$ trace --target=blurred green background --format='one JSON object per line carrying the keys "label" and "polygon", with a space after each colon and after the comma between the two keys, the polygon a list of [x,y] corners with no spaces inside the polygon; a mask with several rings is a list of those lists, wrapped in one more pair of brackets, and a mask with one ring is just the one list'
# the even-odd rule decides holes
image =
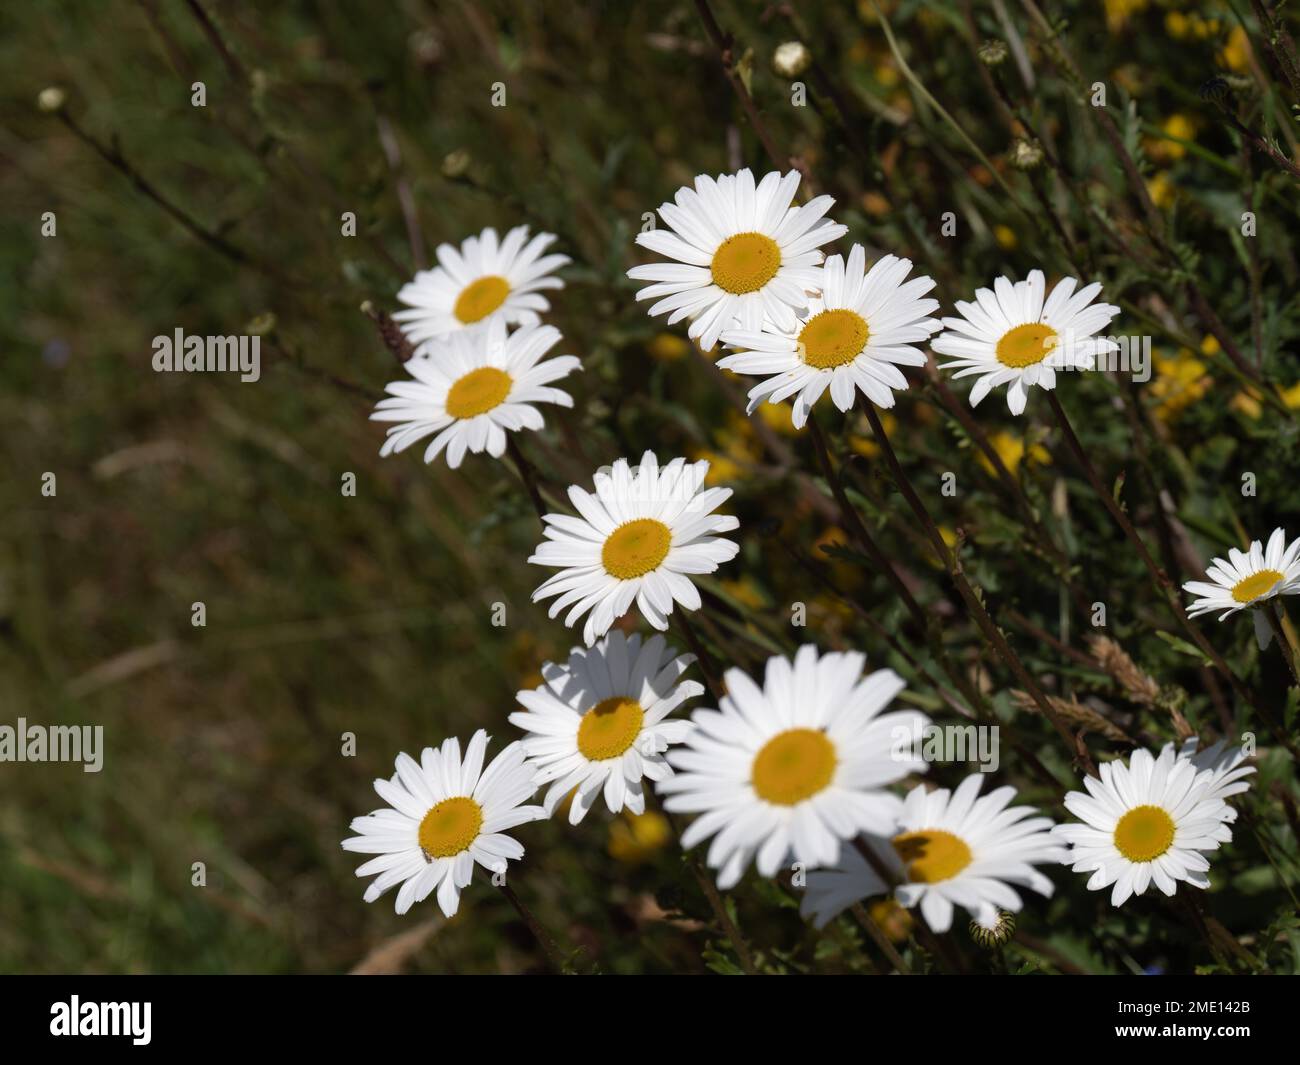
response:
{"label": "blurred green background", "polygon": [[[105,769],[0,764],[0,970],[14,972],[533,971],[544,961],[516,913],[480,877],[449,924],[429,904],[399,920],[388,897],[369,907],[340,844],[351,818],[380,806],[370,780],[391,774],[393,755],[485,727],[504,744],[514,694],[575,640],[530,603],[537,521],[510,468],[479,455],[455,473],[409,452],[381,462],[382,429],[366,415],[397,367],[359,305],[396,310],[395,292],[438,243],[520,223],[555,233],[573,262],[549,315],[586,371],[568,383],[578,406],[522,442],[554,492],[624,453],[710,457],[741,521],[742,556],[708,582],[707,642],[719,659],[749,668],[804,641],[859,648],[910,676],[913,702],[942,714],[944,704],[885,637],[912,638],[886,583],[843,549],[827,494],[808,479],[813,454],[782,413],[745,422],[743,389],[632,301],[633,237],[647,213],[699,173],[768,166],[692,3],[392,3],[24,0],[0,12],[0,334],[4,342],[0,399],[0,720],[104,725]],[[1154,335],[1157,376],[1130,396],[1100,374],[1065,382],[1062,399],[1106,477],[1128,464],[1128,507],[1152,531],[1156,482],[1170,487],[1180,538],[1169,546],[1177,575],[1297,514],[1295,179],[1241,142],[1218,101],[1294,160],[1294,103],[1263,53],[1249,3],[1044,4],[1087,81],[1105,80],[1122,137],[1170,234],[1171,255],[1156,254],[1123,167],[1090,120],[1043,27],[1009,3],[885,3],[905,69],[869,3],[712,5],[772,135],[838,202],[831,214],[872,250],[908,255],[937,279],[945,306],[1002,273],[1088,271],[1125,310],[1120,330]],[[555,821],[519,831],[529,853],[511,882],[584,971],[729,971],[732,957],[664,823],[592,817],[577,830]],[[1094,699],[1129,725],[1140,714],[1109,677],[1032,634],[1045,629],[1081,650],[1080,619],[963,430],[919,381],[887,421],[903,454],[1028,663],[1058,695]],[[978,412],[999,453],[1069,554],[1076,584],[1111,607],[1113,634],[1206,735],[1257,725],[1178,648],[1142,570],[1070,464],[1037,397],[1018,423],[995,394]],[[1179,915],[1148,900],[1117,913],[1063,869],[1054,901],[1031,900],[1020,921],[1029,939],[1005,965],[1047,971],[1184,970],[1211,960]],[[1230,855],[1216,865],[1215,913],[1272,969],[1297,968],[1295,767],[1271,750]],[[982,647],[877,469],[864,425],[828,411],[837,453],[860,456],[856,501],[943,629],[951,651],[1052,767],[1065,766],[1049,728],[1016,708],[997,663]],[[750,879],[734,895],[736,917],[772,971],[869,971],[875,964],[851,918],[817,936],[797,918],[797,892]],[[262,380],[151,371],[151,339],[180,327],[189,333],[262,335]],[[1245,620],[1208,631],[1295,729],[1281,659],[1258,653]],[[1191,307],[1187,278],[1208,294],[1227,331],[1278,394],[1241,375]],[[772,69],[775,48],[796,39],[810,50],[807,107],[792,106],[791,76]],[[1001,776],[1049,808],[1055,801],[1006,752]],[[865,622],[796,562],[808,557],[869,612]],[[976,53],[992,37],[1012,45],[997,67]],[[938,472],[959,470],[959,497],[939,498]],[[63,92],[62,117],[35,104],[49,86]],[[1023,140],[1059,161],[1024,168]],[[1239,497],[1241,470],[1258,472],[1259,496]],[[809,603],[808,630],[788,625],[793,601]],[[1245,205],[1259,213],[1257,238],[1240,237]],[[1160,742],[1173,734],[1164,718],[1141,725]],[[42,212],[55,212],[57,236],[41,236]],[[342,213],[356,213],[357,236],[342,236]]]}

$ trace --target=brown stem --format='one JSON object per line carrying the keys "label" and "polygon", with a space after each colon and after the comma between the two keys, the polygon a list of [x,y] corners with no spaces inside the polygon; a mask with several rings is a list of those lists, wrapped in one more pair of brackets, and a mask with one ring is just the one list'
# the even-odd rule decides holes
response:
{"label": "brown stem", "polygon": [[717,50],[725,74],[744,110],[754,131],[768,156],[779,170],[784,171],[793,164],[790,158],[779,151],[759,116],[753,100],[735,68],[732,46],[732,38],[722,30],[715,17],[707,0],[696,0],[696,7],[707,34]]}
{"label": "brown stem", "polygon": [[1270,603],[1262,608],[1265,612],[1279,647],[1279,651],[1286,661],[1296,685],[1300,688],[1300,675],[1294,651],[1289,642],[1276,609],[1274,605]]}
{"label": "brown stem", "polygon": [[253,261],[248,254],[200,224],[182,209],[168,199],[125,158],[115,144],[105,145],[79,125],[66,110],[61,109],[56,115],[75,136],[91,148],[106,162],[130,180],[134,187],[202,242],[232,261],[243,266],[254,266],[274,275],[270,269]]}
{"label": "brown stem", "polygon": [[808,424],[819,464],[836,501],[849,532],[876,566],[888,580],[923,632],[928,628],[928,619],[926,614],[871,536],[857,511],[848,498],[842,483],[833,469],[826,440],[814,414],[809,411]]}
{"label": "brown stem", "polygon": [[720,701],[726,693],[715,663],[711,655],[706,651],[693,626],[688,619],[686,609],[679,605],[672,613],[672,617],[676,622],[692,652],[695,656],[711,693],[715,699]]}
{"label": "brown stem", "polygon": [[905,975],[913,975],[911,968],[899,953],[883,930],[859,901],[850,905],[850,911],[898,973]]}
{"label": "brown stem", "polygon": [[408,237],[414,270],[423,270],[427,263],[424,241],[414,196],[403,168],[400,144],[397,138],[391,122],[384,114],[376,113],[376,123],[380,143],[394,181],[396,194]]}
{"label": "brown stem", "polygon": [[513,434],[507,432],[507,449],[532,503],[544,530],[546,526],[545,517],[548,511],[541,494],[538,484],[536,470],[524,455]]}
{"label": "brown stem", "polygon": [[508,883],[502,883],[499,889],[511,904],[522,919],[541,948],[550,966],[556,974],[564,973],[565,963],[563,955],[552,937],[520,899]]}
{"label": "brown stem", "polygon": [[953,414],[993,467],[999,480],[1014,499],[1039,543],[1056,564],[1060,578],[1081,616],[1086,617],[1090,608],[1076,584],[1069,577],[1069,559],[1052,538],[1038,516],[1020,484],[1010,472],[978,422],[953,394],[932,362],[927,368],[929,378],[945,407]]}
{"label": "brown stem", "polygon": [[[735,951],[741,967],[747,975],[757,975],[758,971],[751,949],[727,909],[723,898],[707,869],[702,864],[694,851],[688,853],[687,860],[705,897],[708,902],[723,933]],[[681,826],[675,815],[665,810],[665,814],[679,840],[682,834]]]}
{"label": "brown stem", "polygon": [[384,311],[376,307],[372,301],[366,300],[361,305],[361,311],[374,322],[384,345],[399,362],[404,363],[414,356],[415,349],[394,320]]}
{"label": "brown stem", "polygon": [[951,579],[977,625],[1002,660],[1029,694],[1040,711],[1053,725],[1065,743],[1072,761],[1078,761],[1075,738],[1056,714],[1037,681],[1027,670],[985,608],[966,576],[959,560],[948,548],[933,519],[920,499],[898,460],[874,406],[866,401],[863,405],[877,442],[881,447],[897,485],[928,535],[939,558],[943,561]]}
{"label": "brown stem", "polygon": [[223,60],[231,77],[237,81],[246,81],[242,66],[230,50],[217,27],[198,0],[186,0],[187,5],[200,25],[205,35]]}
{"label": "brown stem", "polygon": [[[926,924],[923,914],[918,914],[913,920],[913,926],[917,938],[941,966],[951,972],[957,971],[960,967],[944,948],[938,937]],[[885,884],[892,890],[899,882],[898,876],[882,861],[869,844],[864,843],[860,836],[853,839],[853,846]]]}

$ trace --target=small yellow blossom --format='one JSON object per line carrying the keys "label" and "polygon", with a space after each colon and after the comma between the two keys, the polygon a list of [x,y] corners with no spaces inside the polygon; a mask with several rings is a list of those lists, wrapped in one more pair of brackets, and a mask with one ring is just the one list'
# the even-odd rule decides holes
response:
{"label": "small yellow blossom", "polygon": [[776,404],[764,402],[755,409],[754,416],[758,417],[766,426],[781,435],[793,437],[798,435],[799,431],[794,428],[790,411],[790,405],[786,403],[780,403]]}
{"label": "small yellow blossom", "polygon": [[[1015,476],[1021,462],[1025,457],[1025,444],[1020,436],[1000,430],[989,435],[989,443],[1011,475]],[[1044,465],[1051,463],[1050,453],[1041,444],[1035,443],[1029,446],[1028,458],[1031,464]],[[996,473],[993,464],[981,450],[977,450],[976,455],[981,466],[991,475]]]}
{"label": "small yellow blossom", "polygon": [[1122,31],[1132,16],[1145,10],[1148,6],[1149,0],[1104,0],[1104,4],[1107,27],[1113,34]]}
{"label": "small yellow blossom", "polygon": [[[849,446],[858,454],[868,458],[874,458],[882,454],[879,445],[868,435],[860,435],[856,432],[851,432],[848,437]],[[886,411],[879,412],[882,426],[887,436],[892,437],[897,427],[897,420],[895,416]]]}
{"label": "small yellow blossom", "polygon": [[1162,421],[1172,421],[1189,406],[1203,397],[1210,387],[1211,379],[1206,373],[1206,364],[1196,358],[1189,349],[1181,349],[1175,358],[1169,359],[1158,356],[1154,358],[1155,374],[1150,391],[1157,401],[1155,415]]}
{"label": "small yellow blossom", "polygon": [[1247,34],[1242,26],[1238,24],[1233,28],[1224,47],[1219,54],[1219,59],[1222,64],[1234,72],[1241,73],[1249,70],[1251,53]]}
{"label": "small yellow blossom", "polygon": [[1177,193],[1176,187],[1165,171],[1160,171],[1146,181],[1146,185],[1149,196],[1157,208],[1162,209],[1169,207],[1175,200]]}
{"label": "small yellow blossom", "polygon": [[1161,138],[1148,138],[1145,143],[1148,155],[1157,162],[1174,162],[1184,157],[1187,153],[1187,148],[1180,141],[1194,142],[1196,132],[1195,125],[1189,117],[1181,113],[1173,113],[1161,125],[1162,130],[1171,137],[1178,138],[1178,141]]}
{"label": "small yellow blossom", "polygon": [[734,459],[723,453],[709,449],[694,449],[691,453],[692,460],[697,461],[701,459],[707,460],[710,465],[704,481],[707,486],[724,486],[742,479],[744,471],[741,465]]}
{"label": "small yellow blossom", "polygon": [[1244,390],[1237,393],[1229,404],[1232,409],[1254,420],[1258,419],[1262,411],[1262,405],[1259,399],[1248,390]]}
{"label": "small yellow blossom", "polygon": [[880,218],[890,214],[891,206],[887,198],[878,192],[874,191],[867,191],[862,194],[861,205],[866,212],[874,217]]}
{"label": "small yellow blossom", "polygon": [[752,577],[746,576],[738,579],[724,580],[720,582],[725,592],[738,602],[754,610],[761,610],[767,607],[767,600],[757,582]]}
{"label": "small yellow blossom", "polygon": [[915,923],[910,913],[891,897],[874,900],[868,907],[868,915],[881,929],[893,943],[904,943],[910,936]]}
{"label": "small yellow blossom", "polygon": [[1280,397],[1285,405],[1290,409],[1295,409],[1300,408],[1300,381],[1296,384],[1280,392]]}
{"label": "small yellow blossom", "polygon": [[1204,355],[1212,357],[1221,351],[1221,346],[1217,338],[1211,334],[1204,337],[1201,343],[1200,350]]}
{"label": "small yellow blossom", "polygon": [[677,361],[689,354],[692,346],[688,340],[676,334],[662,331],[649,341],[646,346],[648,353],[653,357],[662,361]]}
{"label": "small yellow blossom", "polygon": [[610,824],[607,847],[608,853],[616,860],[625,864],[633,865],[645,862],[666,846],[672,839],[671,825],[663,814],[653,810],[637,815],[625,811]]}
{"label": "small yellow blossom", "polygon": [[1003,250],[1012,250],[1016,248],[1018,243],[1016,235],[1012,228],[1003,224],[994,225],[993,233],[997,243]]}

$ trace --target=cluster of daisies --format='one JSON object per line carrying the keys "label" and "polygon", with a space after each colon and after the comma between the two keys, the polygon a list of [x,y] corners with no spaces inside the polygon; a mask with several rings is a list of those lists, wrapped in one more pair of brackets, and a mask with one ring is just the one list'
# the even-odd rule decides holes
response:
{"label": "cluster of daisies", "polygon": [[[761,682],[733,667],[716,706],[676,713],[705,689],[684,676],[694,660],[655,636],[628,635],[613,624],[635,608],[653,629],[666,630],[673,610],[702,607],[694,577],[711,573],[737,555],[737,518],[717,512],[732,491],[704,486],[709,463],[675,458],[663,465],[648,450],[636,464],[622,458],[567,491],[572,513],[546,513],[543,541],[527,561],[556,571],[533,592],[569,628],[583,621],[583,643],[562,663],[546,663],[538,688],[519,692],[510,723],[524,734],[486,764],[487,733],[396,759],[394,776],[374,783],[386,807],[354,821],[345,849],[374,856],[359,868],[369,902],[395,887],[399,914],[435,892],[443,913],[453,915],[477,863],[498,879],[525,852],[510,830],[561,811],[575,825],[599,802],[612,812],[643,813],[652,787],[667,811],[693,816],[681,839],[686,848],[708,842],[705,860],[725,890],[754,866],[761,877],[800,873],[804,913],[820,926],[867,897],[889,894],[942,933],[959,906],[984,928],[1022,906],[1018,888],[1049,896],[1053,885],[1038,867],[1068,863],[1119,904],[1151,886],[1172,895],[1179,880],[1205,887],[1209,853],[1231,838],[1229,797],[1247,788],[1243,750],[1189,745],[1108,763],[1064,802],[1079,823],[1054,825],[1002,787],[981,796],[982,776],[972,774],[953,791],[902,784],[927,768],[914,744],[927,720],[916,710],[893,708],[905,684],[889,669],[867,673],[861,653],[820,653],[812,644],[768,661]],[[1101,286],[1064,279],[1048,294],[1040,270],[1017,284],[1002,277],[940,322],[929,276],[911,277],[911,261],[885,254],[868,267],[865,247],[826,257],[821,249],[847,230],[824,217],[834,201],[824,195],[797,206],[798,174],[700,176],[657,212],[666,227],[639,234],[637,243],[669,260],[630,269],[651,314],[687,321],[702,348],[729,347],[719,365],[762,379],[750,392],[751,405],[791,401],[792,423],[801,428],[824,391],[842,411],[863,397],[884,408],[909,384],[900,367],[925,365],[924,345],[953,359],[943,366],[976,377],[971,403],[1004,384],[1012,413],[1024,411],[1029,387],[1055,388],[1057,369],[1086,369],[1116,344],[1099,335],[1119,309],[1096,301]],[[468,452],[503,455],[509,433],[543,426],[539,404],[574,405],[556,383],[581,367],[574,356],[546,357],[562,338],[540,319],[567,257],[543,254],[555,238],[519,227],[500,239],[494,230],[437,251],[438,265],[401,289],[398,320],[414,348],[406,380],[389,385],[372,418],[389,423],[385,456],[428,438],[426,462],[443,453],[454,468]],[[1284,550],[1280,529],[1267,546],[1213,565],[1194,610],[1236,610],[1300,588],[1300,539]]]}

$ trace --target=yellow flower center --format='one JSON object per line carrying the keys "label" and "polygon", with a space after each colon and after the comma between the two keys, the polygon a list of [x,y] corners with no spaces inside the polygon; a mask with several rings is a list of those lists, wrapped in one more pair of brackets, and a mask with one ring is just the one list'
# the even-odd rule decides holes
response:
{"label": "yellow flower center", "polygon": [[1238,603],[1248,603],[1271,590],[1284,577],[1280,572],[1270,569],[1264,569],[1238,582],[1232,589],[1232,596]]}
{"label": "yellow flower center", "polygon": [[1150,861],[1165,853],[1172,844],[1175,834],[1175,825],[1169,814],[1161,807],[1150,805],[1142,805],[1129,810],[1118,822],[1114,831],[1114,843],[1119,852],[1130,861],[1138,863]]}
{"label": "yellow flower center", "polygon": [[996,357],[1003,365],[1013,368],[1022,368],[1038,364],[1049,355],[1058,342],[1058,334],[1050,326],[1040,323],[1027,323],[1013,328],[1004,334],[996,345]]}
{"label": "yellow flower center", "polygon": [[483,823],[482,807],[470,797],[454,797],[442,801],[429,810],[421,821],[418,832],[419,845],[427,859],[452,857],[466,850],[478,836]]}
{"label": "yellow flower center", "polygon": [[671,531],[665,524],[654,519],[645,518],[630,521],[616,528],[607,538],[602,549],[602,562],[609,575],[621,580],[633,579],[656,569],[666,557],[671,545]]}
{"label": "yellow flower center", "polygon": [[644,717],[644,712],[638,701],[624,696],[612,696],[601,701],[583,714],[579,727],[577,743],[580,754],[592,761],[601,761],[621,757],[633,744],[640,732]]}
{"label": "yellow flower center", "polygon": [[467,325],[480,321],[498,309],[504,302],[511,291],[509,283],[502,277],[494,275],[487,275],[474,280],[462,290],[453,307],[453,314],[462,323]]}
{"label": "yellow flower center", "polygon": [[506,400],[513,383],[511,377],[503,371],[494,367],[481,367],[466,374],[456,381],[448,391],[445,407],[448,416],[459,419],[468,419],[491,410]]}
{"label": "yellow flower center", "polygon": [[757,232],[748,232],[732,236],[722,243],[714,254],[711,265],[712,279],[722,289],[733,294],[743,294],[760,290],[776,274],[781,264],[780,248],[771,238]]}
{"label": "yellow flower center", "polygon": [[817,794],[830,784],[837,764],[835,747],[822,731],[803,728],[786,730],[772,738],[759,751],[752,765],[752,784],[759,797],[775,805],[792,806]]}
{"label": "yellow flower center", "polygon": [[893,838],[892,846],[907,867],[908,878],[911,882],[932,884],[951,879],[968,866],[972,860],[972,854],[966,842],[954,834],[937,828],[903,833]]}
{"label": "yellow flower center", "polygon": [[798,348],[806,364],[819,369],[829,369],[850,363],[860,354],[866,345],[870,334],[867,322],[855,312],[843,309],[821,311],[808,321],[799,334]]}

